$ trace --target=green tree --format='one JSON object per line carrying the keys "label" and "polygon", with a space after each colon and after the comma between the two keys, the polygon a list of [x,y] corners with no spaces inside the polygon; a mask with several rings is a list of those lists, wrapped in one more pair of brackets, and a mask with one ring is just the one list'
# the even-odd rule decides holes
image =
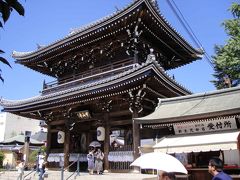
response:
{"label": "green tree", "polygon": [[0,152],[0,168],[4,167],[3,166],[4,154],[1,150]]}
{"label": "green tree", "polygon": [[30,153],[29,158],[29,163],[31,163],[33,165],[36,163],[39,152],[40,154],[44,154],[45,156],[46,152],[46,147],[45,146],[41,146],[39,150],[35,150]]}
{"label": "green tree", "polygon": [[[3,28],[3,24],[5,24],[8,20],[12,11],[14,10],[20,15],[24,16],[24,9],[22,5],[17,1],[19,0],[0,0],[0,16],[1,14],[0,23],[0,28]],[[10,63],[4,58],[1,55],[0,57],[0,62],[9,66],[10,67],[11,67]],[[2,76],[1,67],[0,69],[0,78],[4,83],[4,80]],[[0,54],[3,54],[4,52],[4,51],[0,49]]]}
{"label": "green tree", "polygon": [[230,10],[233,16],[233,19],[225,20],[222,25],[223,25],[228,36],[229,37],[224,46],[220,46],[220,45],[215,46],[215,51],[216,55],[213,56],[214,72],[213,76],[216,78],[212,81],[216,88],[220,89],[228,87],[232,87],[236,86],[240,84],[240,4],[235,2],[231,5]]}
{"label": "green tree", "polygon": [[34,164],[35,164],[37,160],[38,150],[35,150],[31,152],[29,156],[29,163]]}

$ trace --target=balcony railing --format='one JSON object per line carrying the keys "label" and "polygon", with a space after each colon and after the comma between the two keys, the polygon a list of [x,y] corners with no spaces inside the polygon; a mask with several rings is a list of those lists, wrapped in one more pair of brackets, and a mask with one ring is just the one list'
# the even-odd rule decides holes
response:
{"label": "balcony railing", "polygon": [[76,86],[81,84],[82,85],[97,81],[123,72],[128,70],[131,69],[137,65],[132,63],[134,62],[132,60],[128,60],[121,63],[117,63],[109,65],[103,66],[87,71],[88,72],[78,74],[69,78],[58,80],[60,81],[55,81],[48,83],[44,84],[43,90],[42,92],[43,94],[47,94],[51,92],[54,92],[62,90],[69,88],[76,87]]}

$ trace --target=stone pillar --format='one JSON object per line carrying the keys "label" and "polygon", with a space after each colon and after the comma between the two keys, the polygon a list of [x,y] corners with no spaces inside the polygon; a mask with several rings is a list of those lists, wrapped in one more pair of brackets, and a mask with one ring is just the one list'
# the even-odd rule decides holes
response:
{"label": "stone pillar", "polygon": [[24,155],[25,165],[28,165],[29,157],[29,148],[31,133],[31,131],[25,131],[25,136],[24,151]]}

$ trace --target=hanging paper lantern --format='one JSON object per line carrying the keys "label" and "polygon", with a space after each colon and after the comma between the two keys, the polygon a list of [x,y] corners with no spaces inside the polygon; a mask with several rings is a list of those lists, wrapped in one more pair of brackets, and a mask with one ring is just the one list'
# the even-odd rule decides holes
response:
{"label": "hanging paper lantern", "polygon": [[104,141],[105,137],[105,128],[103,127],[98,127],[97,130],[97,140],[100,141]]}
{"label": "hanging paper lantern", "polygon": [[59,131],[57,137],[57,141],[59,144],[63,144],[64,142],[65,136],[65,132],[61,131]]}

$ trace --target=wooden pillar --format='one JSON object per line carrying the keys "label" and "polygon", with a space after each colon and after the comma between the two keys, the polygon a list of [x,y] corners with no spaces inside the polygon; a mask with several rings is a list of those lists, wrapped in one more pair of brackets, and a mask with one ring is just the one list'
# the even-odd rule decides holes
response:
{"label": "wooden pillar", "polygon": [[69,152],[70,138],[70,132],[68,128],[65,128],[65,132],[64,147],[64,166],[65,168],[68,167],[69,163],[69,156],[70,156]]}
{"label": "wooden pillar", "polygon": [[65,137],[64,142],[64,168],[68,167],[69,165],[70,149],[70,128],[73,121],[72,116],[73,118],[73,115],[72,108],[70,107],[64,111],[63,112],[63,116],[65,117],[63,126],[64,126]]}
{"label": "wooden pillar", "polygon": [[133,150],[134,160],[138,158],[139,157],[139,153],[140,139],[140,134],[139,130],[140,132],[139,124],[136,123],[134,119],[135,118],[139,117],[138,116],[138,114],[136,110],[134,110],[132,114],[132,119],[134,120],[132,120],[133,136]]}
{"label": "wooden pillar", "polygon": [[[130,91],[129,94],[130,98],[129,99],[129,110],[131,111],[132,115],[132,123],[133,147],[133,154],[134,160],[138,158],[140,154],[139,155],[140,139],[140,130],[139,123],[138,125],[134,119],[135,118],[137,118],[139,113],[141,113],[143,109],[142,105],[142,101],[145,95],[145,94],[143,91],[143,89],[140,89],[136,92]],[[138,167],[134,166],[134,172],[139,172],[140,170]]]}
{"label": "wooden pillar", "polygon": [[101,108],[104,114],[103,120],[104,124],[105,131],[104,148],[104,171],[107,172],[108,172],[109,168],[109,164],[108,157],[110,146],[110,131],[109,118],[109,114],[111,107],[112,100],[109,100],[101,103]]}
{"label": "wooden pillar", "polygon": [[50,153],[51,145],[51,135],[52,137],[51,130],[51,125],[48,125],[47,130],[47,136],[46,151],[46,159],[47,159]]}
{"label": "wooden pillar", "polygon": [[109,117],[109,113],[107,112],[105,113],[104,114],[104,119],[105,133],[104,148],[104,172],[108,172],[109,168],[108,154],[109,154],[110,138],[110,132]]}

